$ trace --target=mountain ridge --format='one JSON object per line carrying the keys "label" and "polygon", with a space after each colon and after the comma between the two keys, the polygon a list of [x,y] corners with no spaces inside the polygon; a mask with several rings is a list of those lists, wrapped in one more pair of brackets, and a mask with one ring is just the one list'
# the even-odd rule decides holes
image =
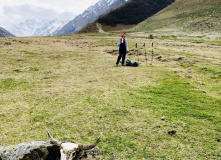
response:
{"label": "mountain ridge", "polygon": [[149,17],[155,14],[161,10],[174,2],[176,0],[130,0],[126,2],[126,3],[112,11],[99,18],[78,32],[78,33],[99,32],[97,25],[99,23],[102,28],[102,30],[107,31],[114,31],[124,29],[128,29],[136,25],[144,20]]}
{"label": "mountain ridge", "polygon": [[98,18],[99,17],[124,4],[127,0],[101,0],[96,3],[96,4],[91,6],[81,14],[76,17],[76,18],[70,21],[61,29],[57,32],[53,33],[53,35],[60,35],[71,34],[75,33]]}
{"label": "mountain ridge", "polygon": [[1,27],[0,28],[0,37],[15,37],[15,35],[14,35],[5,29]]}

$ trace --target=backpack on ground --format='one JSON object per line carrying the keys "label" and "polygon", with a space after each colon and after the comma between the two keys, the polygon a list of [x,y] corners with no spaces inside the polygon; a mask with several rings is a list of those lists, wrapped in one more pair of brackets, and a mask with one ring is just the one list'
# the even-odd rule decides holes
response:
{"label": "backpack on ground", "polygon": [[130,60],[126,60],[126,66],[131,66],[138,67],[139,64],[136,62],[131,62]]}

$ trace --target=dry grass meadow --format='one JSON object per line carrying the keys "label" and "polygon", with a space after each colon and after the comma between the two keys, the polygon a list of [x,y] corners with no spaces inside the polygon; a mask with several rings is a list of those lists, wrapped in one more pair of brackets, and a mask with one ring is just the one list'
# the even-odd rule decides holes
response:
{"label": "dry grass meadow", "polygon": [[[48,140],[46,133],[47,129],[57,140],[64,141],[74,140],[85,143],[92,143],[102,133],[102,140],[98,145],[101,151],[101,159],[221,159],[221,114],[221,44],[220,37],[212,41],[199,36],[180,39],[176,36],[160,35],[155,39],[151,40],[142,34],[127,34],[130,52],[126,57],[132,61],[137,61],[137,49],[134,44],[138,42],[139,67],[115,67],[117,56],[117,48],[116,44],[119,37],[116,33],[104,34],[89,34],[48,37],[12,38],[0,38],[0,145],[13,145],[23,142]],[[154,48],[153,65],[150,65],[151,61],[152,42],[154,42]],[[147,55],[147,64],[145,58],[145,48]],[[167,119],[161,120],[164,115]],[[4,43],[10,42],[11,46]],[[146,47],[142,47],[145,41]]]}

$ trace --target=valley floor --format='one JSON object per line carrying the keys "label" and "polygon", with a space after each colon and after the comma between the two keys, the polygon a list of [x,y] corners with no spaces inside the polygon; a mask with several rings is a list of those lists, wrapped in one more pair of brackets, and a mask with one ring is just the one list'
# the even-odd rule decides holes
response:
{"label": "valley floor", "polygon": [[[126,57],[132,61],[139,61],[139,67],[115,67],[118,52],[116,44],[119,37],[116,33],[104,33],[102,34],[84,34],[64,36],[17,38],[0,38],[0,145],[8,145],[17,144],[22,142],[48,140],[46,130],[49,130],[53,137],[61,141],[68,141],[73,139],[79,142],[91,143],[102,133],[102,140],[98,145],[101,151],[101,159],[221,159],[221,124],[221,88],[221,43],[220,38],[208,39],[203,36],[180,37],[176,35],[157,33],[156,39],[147,39],[147,35],[136,33],[131,33],[127,35],[130,51]],[[138,48],[134,47],[137,42]]]}

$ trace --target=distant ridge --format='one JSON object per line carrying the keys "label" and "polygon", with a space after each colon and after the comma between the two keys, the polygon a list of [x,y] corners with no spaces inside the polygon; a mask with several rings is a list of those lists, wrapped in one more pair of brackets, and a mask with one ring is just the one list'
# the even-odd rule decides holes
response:
{"label": "distant ridge", "polygon": [[99,18],[98,19],[82,29],[78,33],[98,32],[103,31],[112,31],[123,30],[128,29],[136,25],[144,20],[149,17],[155,14],[161,10],[174,2],[176,0],[129,0],[126,3],[114,10]]}
{"label": "distant ridge", "polygon": [[0,37],[15,37],[15,36],[6,30],[4,28],[0,27]]}

